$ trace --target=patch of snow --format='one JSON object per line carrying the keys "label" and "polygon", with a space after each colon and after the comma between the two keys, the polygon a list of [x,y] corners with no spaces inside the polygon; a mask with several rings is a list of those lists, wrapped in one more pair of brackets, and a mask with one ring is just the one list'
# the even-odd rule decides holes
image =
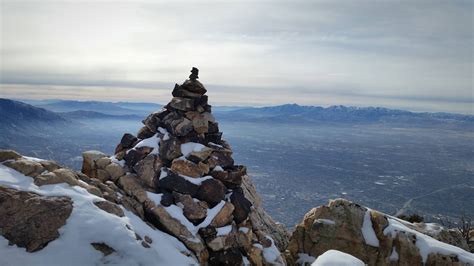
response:
{"label": "patch of snow", "polygon": [[189,142],[187,143],[181,144],[181,153],[186,157],[192,152],[199,152],[206,148],[203,144],[191,142]]}
{"label": "patch of snow", "polygon": [[209,142],[209,145],[215,146],[221,148],[223,148],[223,146],[212,142]]}
{"label": "patch of snow", "polygon": [[251,266],[251,264],[247,257],[242,255],[243,265],[246,266]]}
{"label": "patch of snow", "polygon": [[336,250],[328,250],[317,258],[311,265],[314,266],[365,266],[364,262],[357,258],[353,256],[343,252]]}
{"label": "patch of snow", "polygon": [[216,228],[217,232],[217,236],[221,236],[228,235],[232,230],[232,225],[227,225],[227,226]]}
{"label": "patch of snow", "polygon": [[381,182],[373,182],[377,185],[381,185],[382,186],[386,184],[382,182]]}
{"label": "patch of snow", "polygon": [[31,161],[38,162],[42,162],[47,160],[45,160],[33,157],[23,156],[22,156],[23,158]]}
{"label": "patch of snow", "polygon": [[162,169],[165,167],[161,168],[159,179],[159,180],[167,176],[168,176],[168,172]]}
{"label": "patch of snow", "polygon": [[315,222],[319,222],[323,224],[334,225],[336,224],[335,221],[328,219],[318,219],[316,220],[315,221]]}
{"label": "patch of snow", "polygon": [[401,222],[394,218],[388,217],[389,224],[384,230],[385,235],[390,235],[394,238],[398,232],[404,232],[411,233],[416,235],[416,245],[420,252],[423,262],[425,264],[429,254],[436,253],[448,256],[451,255],[457,255],[458,259],[466,264],[470,264],[474,265],[474,254],[466,251],[458,247],[447,244],[439,241],[431,237],[409,228]]}
{"label": "patch of snow", "polygon": [[368,209],[365,214],[363,223],[362,228],[362,233],[366,244],[375,247],[379,247],[379,241],[373,228],[371,219],[370,210]]}
{"label": "patch of snow", "polygon": [[[24,248],[8,245],[8,240],[0,235],[0,265],[100,265],[104,264],[125,265],[182,265],[199,264],[196,260],[183,254],[192,254],[182,243],[175,238],[158,230],[153,229],[131,212],[124,210],[126,217],[119,217],[104,211],[93,204],[94,201],[103,201],[103,199],[89,193],[83,188],[62,183],[38,187],[33,183],[33,179],[3,165],[0,165],[0,185],[20,190],[33,192],[46,196],[66,196],[71,198],[74,206],[72,212],[65,225],[59,229],[60,237],[51,242],[42,250],[32,253],[26,252]],[[117,251],[105,257],[90,245],[94,242],[103,242]],[[141,246],[141,241],[136,241],[135,232],[141,236],[148,235],[153,241],[148,249]],[[127,226],[133,230],[128,230]]]}
{"label": "patch of snow", "polygon": [[213,170],[215,171],[222,172],[225,170],[220,166],[218,164]]}
{"label": "patch of snow", "polygon": [[201,185],[202,182],[206,180],[214,178],[211,176],[207,176],[196,178],[191,177],[182,175],[180,175],[181,177],[190,182],[196,185]]}
{"label": "patch of snow", "polygon": [[169,134],[167,130],[161,127],[158,127],[158,131],[162,134],[164,135],[163,138],[164,142],[165,141],[170,139]]}
{"label": "patch of snow", "polygon": [[262,245],[258,243],[254,243],[253,246],[259,249],[263,250],[263,246]]}
{"label": "patch of snow", "polygon": [[265,237],[270,240],[272,244],[271,245],[271,246],[267,248],[263,248],[263,256],[265,260],[273,265],[283,265],[282,263],[278,261],[280,256],[280,253],[278,249],[275,245],[273,239],[267,236]]}
{"label": "patch of snow", "polygon": [[316,258],[305,253],[298,253],[298,259],[296,260],[296,264],[300,265],[304,265],[306,263],[308,264],[312,264],[316,259]]}
{"label": "patch of snow", "polygon": [[120,165],[122,167],[126,166],[125,165],[125,160],[121,159],[123,160],[117,160],[116,156],[115,155],[110,157],[112,163],[114,163]]}
{"label": "patch of snow", "polygon": [[240,227],[239,230],[240,231],[246,234],[247,233],[249,232],[249,228],[245,227]]}
{"label": "patch of snow", "polygon": [[390,261],[397,261],[399,260],[399,256],[396,250],[396,246],[395,248],[394,246],[391,254],[389,258]]}
{"label": "patch of snow", "polygon": [[149,138],[144,139],[135,145],[133,149],[136,149],[142,147],[149,147],[153,148],[151,154],[159,154],[159,138],[158,134],[155,134],[155,135]]}

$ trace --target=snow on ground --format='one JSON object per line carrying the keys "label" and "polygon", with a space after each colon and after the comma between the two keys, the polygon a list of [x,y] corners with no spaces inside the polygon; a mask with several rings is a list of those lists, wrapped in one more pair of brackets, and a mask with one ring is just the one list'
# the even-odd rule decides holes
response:
{"label": "snow on ground", "polygon": [[232,225],[227,225],[227,226],[216,228],[217,232],[217,236],[221,236],[228,235],[232,230]]}
{"label": "snow on ground", "polygon": [[265,260],[269,263],[273,265],[284,265],[283,263],[278,261],[280,257],[280,253],[278,249],[275,245],[273,239],[267,236],[266,237],[267,239],[271,241],[271,246],[267,248],[263,248],[263,256]]}
{"label": "snow on ground", "polygon": [[335,221],[328,219],[318,219],[315,221],[323,224],[334,225],[335,225]]}
{"label": "snow on ground", "polygon": [[460,261],[469,264],[474,265],[474,254],[466,251],[458,247],[447,244],[439,241],[431,237],[409,228],[397,219],[392,217],[388,217],[389,224],[384,230],[384,234],[387,235],[395,236],[397,232],[406,232],[411,233],[416,235],[416,245],[419,250],[422,257],[423,263],[425,263],[427,259],[429,254],[434,253],[438,253],[444,255],[457,255]]}
{"label": "snow on ground", "polygon": [[203,144],[191,142],[189,142],[187,143],[181,144],[181,153],[186,157],[192,152],[199,152],[206,148]]}
{"label": "snow on ground", "polygon": [[316,260],[316,258],[305,253],[298,253],[298,259],[296,261],[297,264],[300,265],[311,264]]}
{"label": "snow on ground", "polygon": [[[62,184],[46,185],[39,187],[33,183],[33,178],[24,175],[12,169],[0,164],[0,185],[25,191],[29,191],[48,196],[69,196],[73,201],[73,210],[65,225],[59,229],[60,237],[50,243],[42,250],[32,253],[26,252],[24,248],[8,245],[8,240],[0,235],[0,265],[82,265],[112,264],[117,265],[198,265],[197,261],[183,254],[190,254],[183,244],[173,237],[158,230],[153,229],[132,213],[125,210],[125,217],[119,217],[101,210],[92,203],[96,201],[101,201],[105,199],[89,194],[84,188]],[[91,246],[91,242],[103,242],[115,249],[117,251],[105,257]],[[148,235],[153,241],[149,248],[145,248],[136,239],[134,231],[142,237]],[[133,231],[127,229],[126,225],[130,227]]]}
{"label": "snow on ground", "polygon": [[363,223],[362,228],[363,237],[364,237],[366,244],[367,244],[374,247],[379,247],[379,241],[373,228],[371,220],[370,210],[368,209],[365,214]]}
{"label": "snow on ground", "polygon": [[317,258],[311,265],[314,266],[365,266],[364,262],[357,258],[353,256],[343,252],[336,250],[328,250]]}
{"label": "snow on ground", "polygon": [[169,140],[170,136],[169,138],[169,134],[167,130],[161,127],[158,127],[158,131],[162,134],[164,135],[163,138],[164,141]]}

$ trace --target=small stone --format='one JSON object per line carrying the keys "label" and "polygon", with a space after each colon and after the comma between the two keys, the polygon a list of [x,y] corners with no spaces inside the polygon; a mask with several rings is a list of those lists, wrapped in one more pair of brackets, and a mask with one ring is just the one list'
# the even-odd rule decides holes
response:
{"label": "small stone", "polygon": [[173,192],[173,194],[176,203],[181,203],[183,206],[183,213],[185,217],[189,220],[194,223],[198,223],[207,216],[207,211],[208,207],[207,203],[200,201],[194,201],[192,197],[189,195]]}
{"label": "small stone", "polygon": [[174,198],[172,193],[165,192],[162,197],[161,200],[160,204],[164,206],[164,207],[168,207],[174,203]]}
{"label": "small stone", "polygon": [[148,248],[150,248],[150,245],[144,241],[141,242],[141,243],[143,247]]}
{"label": "small stone", "polygon": [[22,157],[20,154],[13,150],[8,150],[0,149],[0,162],[3,162],[7,160],[14,160],[18,159]]}
{"label": "small stone", "polygon": [[222,139],[222,132],[217,132],[219,133],[210,133],[206,134],[206,141],[208,142],[219,143]]}
{"label": "small stone", "polygon": [[159,179],[158,182],[158,187],[161,188],[165,189],[169,191],[173,191],[178,192],[184,194],[188,194],[192,196],[196,195],[196,194],[198,190],[199,186],[192,183],[186,180],[182,177],[175,173],[171,171],[170,171],[167,176]]}
{"label": "small stone", "polygon": [[202,95],[204,95],[207,91],[201,82],[200,82],[196,80],[186,80],[180,87],[188,91]]}
{"label": "small stone", "polygon": [[116,251],[113,248],[106,244],[101,242],[102,243],[91,243],[91,244],[94,248],[95,249],[103,253],[104,256],[107,256],[111,254]]}
{"label": "small stone", "polygon": [[233,219],[233,215],[234,207],[232,203],[226,202],[222,208],[219,212],[214,218],[211,223],[211,226],[220,227],[226,226],[227,225],[231,223]]}
{"label": "small stone", "polygon": [[182,121],[175,126],[174,131],[177,136],[185,136],[190,133],[193,129],[193,125],[191,121],[189,119],[185,118]]}
{"label": "small stone", "polygon": [[145,241],[150,244],[153,242],[151,237],[150,237],[146,235],[145,234],[144,239]]}
{"label": "small stone", "polygon": [[127,149],[132,147],[134,143],[138,140],[135,136],[129,133],[125,133],[122,138],[120,142],[123,148]]}
{"label": "small stone", "polygon": [[174,97],[169,104],[169,106],[175,109],[183,111],[190,111],[194,109],[194,101],[193,99],[178,97]]}
{"label": "small stone", "polygon": [[181,152],[181,144],[176,137],[169,137],[167,140],[163,139],[160,140],[159,150],[160,158],[163,160],[167,161],[171,161],[176,158],[182,155]]}
{"label": "small stone", "polygon": [[212,176],[217,179],[224,183],[225,186],[230,189],[239,188],[242,183],[242,178],[246,173],[246,167],[244,166],[235,166],[230,169],[226,171],[217,171],[215,170],[211,172],[211,176]]}
{"label": "small stone", "polygon": [[156,183],[155,179],[161,168],[162,167],[162,163],[157,154],[149,154],[142,160],[137,163],[133,168],[134,170],[137,174],[139,179],[143,181],[147,186],[151,188],[155,188]]}
{"label": "small stone", "polygon": [[216,205],[222,200],[224,199],[226,192],[226,188],[219,180],[213,179],[209,179],[204,181],[203,181],[197,192],[197,193],[196,197],[200,200],[202,200],[208,203],[210,207],[214,207]]}
{"label": "small stone", "polygon": [[120,161],[121,160],[123,160],[126,154],[126,151],[124,150],[122,151],[121,151],[115,154],[115,158]]}
{"label": "small stone", "polygon": [[137,149],[131,149],[133,150],[129,150],[127,154],[124,156],[124,160],[125,160],[127,166],[132,167],[139,161],[143,159],[147,154]]}
{"label": "small stone", "polygon": [[226,168],[231,167],[234,165],[234,161],[232,157],[230,152],[228,152],[214,151],[211,155],[208,161],[210,168],[214,168],[217,166],[221,166],[222,168]]}
{"label": "small stone", "polygon": [[193,125],[195,131],[199,134],[207,133],[208,131],[208,122],[209,122],[203,115],[199,114],[199,115],[195,117],[192,121],[192,125]]}
{"label": "small stone", "polygon": [[219,127],[217,122],[213,122],[209,121],[208,128],[208,133],[215,134],[215,133],[219,133]]}
{"label": "small stone", "polygon": [[138,131],[137,136],[140,139],[144,139],[152,137],[154,134],[155,136],[155,132],[151,131],[147,126],[144,126]]}
{"label": "small stone", "polygon": [[209,241],[215,238],[217,234],[217,231],[215,227],[213,226],[208,226],[204,228],[200,228],[198,231],[199,235],[205,239],[206,241],[209,240]]}
{"label": "small stone", "polygon": [[216,252],[211,252],[210,255],[209,261],[209,265],[214,266],[226,266],[243,265],[243,258],[241,253],[238,248],[231,248],[233,249],[229,249]]}
{"label": "small stone", "polygon": [[113,214],[119,217],[124,217],[124,211],[118,205],[108,201],[99,201],[97,202],[93,202],[97,207],[105,211],[106,212]]}
{"label": "small stone", "polygon": [[181,175],[192,177],[196,178],[201,177],[209,172],[209,167],[208,165],[201,162],[197,164],[194,163],[188,160],[186,160],[178,158],[178,159],[173,160],[171,167],[171,170]]}
{"label": "small stone", "polygon": [[250,212],[252,204],[248,199],[246,199],[242,191],[240,190],[234,190],[230,198],[231,202],[234,206],[235,208],[233,213],[235,222],[238,224],[246,220]]}

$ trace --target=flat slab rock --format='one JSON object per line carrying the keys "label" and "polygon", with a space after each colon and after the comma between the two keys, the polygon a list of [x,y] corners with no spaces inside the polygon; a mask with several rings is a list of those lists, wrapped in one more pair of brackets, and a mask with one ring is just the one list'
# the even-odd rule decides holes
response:
{"label": "flat slab rock", "polygon": [[12,244],[26,248],[26,251],[33,252],[43,249],[48,243],[58,238],[59,234],[58,229],[65,225],[67,220],[71,213],[73,208],[73,203],[71,199],[67,197],[46,197],[35,193],[16,190],[10,188],[0,187],[0,234],[8,240]]}

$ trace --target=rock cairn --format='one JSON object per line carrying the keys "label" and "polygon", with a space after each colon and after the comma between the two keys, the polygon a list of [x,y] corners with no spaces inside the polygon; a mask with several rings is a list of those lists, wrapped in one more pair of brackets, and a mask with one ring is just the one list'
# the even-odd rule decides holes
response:
{"label": "rock cairn", "polygon": [[[189,79],[180,85],[176,84],[172,92],[173,99],[159,111],[151,114],[142,121],[144,125],[135,136],[129,133],[124,134],[112,157],[96,151],[85,152],[82,172],[91,178],[110,183],[116,184],[123,193],[105,192],[104,198],[121,204],[157,228],[173,235],[188,247],[195,255],[201,264],[222,265],[240,265],[248,260],[252,265],[285,264],[275,244],[285,245],[286,233],[272,221],[268,224],[266,216],[254,203],[259,204],[259,200],[249,200],[249,191],[254,190],[253,186],[243,184],[243,180],[249,180],[245,166],[234,164],[231,147],[222,137],[217,121],[212,114],[205,88],[198,80],[198,69],[193,68]],[[270,235],[272,230],[278,231],[276,244]]]}

